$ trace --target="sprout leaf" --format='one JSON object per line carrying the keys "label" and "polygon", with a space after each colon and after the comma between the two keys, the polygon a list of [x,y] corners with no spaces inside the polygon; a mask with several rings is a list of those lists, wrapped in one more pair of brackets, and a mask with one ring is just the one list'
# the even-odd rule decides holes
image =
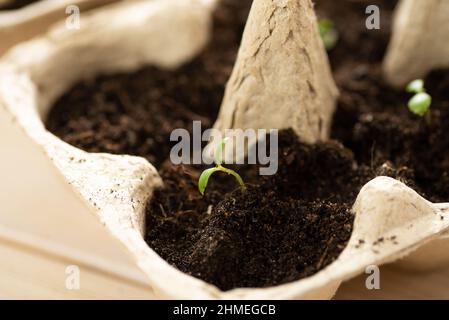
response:
{"label": "sprout leaf", "polygon": [[411,112],[422,117],[429,111],[430,106],[432,102],[432,97],[428,94],[424,92],[417,94],[411,98],[408,104],[408,106]]}

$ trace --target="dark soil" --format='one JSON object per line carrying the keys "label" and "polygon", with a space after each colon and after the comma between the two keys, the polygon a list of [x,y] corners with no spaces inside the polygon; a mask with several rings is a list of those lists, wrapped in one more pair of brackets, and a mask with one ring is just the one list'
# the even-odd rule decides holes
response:
{"label": "dark soil", "polygon": [[[391,17],[396,1],[385,0],[369,1],[340,1],[318,0],[317,9],[322,16],[330,17],[336,24],[341,36],[337,47],[329,53],[336,81],[341,93],[338,109],[334,119],[333,138],[340,141],[353,151],[358,162],[375,167],[388,161],[397,168],[409,167],[419,191],[429,199],[436,202],[449,201],[449,137],[447,133],[449,128],[449,71],[435,71],[426,78],[426,88],[433,97],[433,104],[431,108],[432,120],[430,126],[421,118],[410,113],[406,106],[410,95],[390,88],[382,79],[381,65],[390,37]],[[377,31],[371,31],[364,28],[365,19],[364,10],[368,4],[375,4],[380,7],[382,20],[381,29]]]}
{"label": "dark soil", "polygon": [[[447,129],[449,73],[440,71],[429,76],[425,85],[434,98],[432,125],[428,127],[423,120],[409,114],[406,107],[408,95],[391,89],[381,79],[380,66],[390,35],[391,14],[396,0],[353,1],[316,0],[319,16],[332,18],[340,32],[340,42],[329,54],[341,95],[332,133],[333,138],[343,143],[333,141],[311,145],[300,143],[292,131],[281,131],[279,138],[279,173],[269,177],[258,176],[257,166],[240,166],[235,168],[248,184],[248,191],[243,194],[232,178],[218,174],[212,178],[203,198],[197,190],[197,181],[203,166],[173,166],[168,158],[171,147],[169,136],[174,128],[191,128],[192,120],[202,120],[203,130],[213,124],[236,56],[250,1],[224,0],[215,13],[213,40],[199,57],[177,70],[163,70],[149,66],[135,73],[103,76],[78,84],[57,102],[47,118],[47,128],[65,141],[90,152],[104,152],[143,156],[157,166],[166,188],[157,191],[147,207],[147,243],[162,257],[181,270],[226,290],[238,287],[264,287],[288,282],[312,275],[335,260],[346,245],[352,231],[353,214],[350,209],[361,187],[376,175],[387,175],[401,180],[433,200],[449,200],[448,177],[449,165]],[[381,7],[382,30],[365,30],[365,9],[368,4],[377,4]]]}
{"label": "dark soil", "polygon": [[40,1],[41,0],[15,0],[2,5],[0,5],[0,10],[12,10],[19,9],[33,3]]}
{"label": "dark soil", "polygon": [[164,70],[153,67],[148,67],[131,74],[122,74],[103,76],[80,83],[59,100],[49,113],[46,125],[49,130],[70,144],[90,152],[104,152],[116,154],[131,154],[145,157],[157,167],[168,157],[172,146],[169,139],[172,131],[177,128],[191,129],[193,120],[200,120],[204,128],[210,127],[215,120],[222,100],[225,85],[233,67],[250,4],[250,1],[225,0],[215,15],[213,35],[211,42],[200,56],[191,62],[176,70]]}
{"label": "dark soil", "polygon": [[[336,142],[308,145],[300,143],[293,131],[281,131],[279,138],[279,171],[275,176],[258,176],[257,166],[243,166],[235,168],[249,185],[247,192],[243,193],[232,179],[224,176],[213,177],[204,197],[199,196],[197,184],[201,169],[173,166],[167,160],[160,172],[166,185],[165,189],[157,191],[147,210],[147,241],[163,258],[183,271],[214,284],[224,290],[240,287],[263,287],[288,282],[312,275],[335,260],[346,245],[352,231],[353,214],[350,209],[361,187],[378,174],[366,166],[358,167],[351,152]],[[391,171],[396,176],[404,173]]]}

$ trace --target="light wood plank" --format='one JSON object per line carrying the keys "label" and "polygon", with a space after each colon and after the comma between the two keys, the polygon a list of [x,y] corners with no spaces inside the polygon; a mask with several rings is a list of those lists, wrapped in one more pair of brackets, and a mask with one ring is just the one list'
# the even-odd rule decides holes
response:
{"label": "light wood plank", "polygon": [[151,288],[125,278],[121,278],[96,270],[84,265],[79,265],[80,273],[80,290],[71,290],[66,287],[66,267],[73,265],[77,265],[77,261],[66,260],[42,254],[31,249],[21,248],[0,243],[0,257],[2,257],[0,267],[0,297],[8,299],[147,299],[156,298]]}
{"label": "light wood plank", "polygon": [[380,290],[368,290],[365,286],[365,282],[367,275],[362,275],[342,285],[335,298],[343,300],[352,299],[431,299],[440,299],[449,300],[449,268],[444,270],[425,272],[411,272],[403,270],[393,266],[386,266],[381,268],[381,275]]}

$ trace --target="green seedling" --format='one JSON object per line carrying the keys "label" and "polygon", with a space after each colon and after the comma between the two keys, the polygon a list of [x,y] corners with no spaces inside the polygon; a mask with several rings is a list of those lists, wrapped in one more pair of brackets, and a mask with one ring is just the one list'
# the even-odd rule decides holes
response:
{"label": "green seedling", "polygon": [[424,86],[424,82],[421,78],[413,81],[407,86],[406,90],[410,93],[414,93],[414,96],[409,100],[408,105],[409,110],[413,113],[421,117],[425,117],[426,121],[430,124],[431,115],[429,111],[432,102],[432,98],[426,91]]}
{"label": "green seedling", "polygon": [[200,176],[198,184],[199,191],[203,196],[209,180],[212,175],[216,172],[223,172],[227,174],[231,175],[236,179],[240,186],[242,190],[246,191],[246,187],[240,175],[236,172],[230,169],[223,167],[222,164],[223,150],[225,145],[229,138],[225,138],[220,141],[215,151],[214,160],[216,167],[208,169],[202,172],[201,176]]}
{"label": "green seedling", "polygon": [[334,23],[329,19],[320,19],[318,25],[319,23],[319,29],[320,35],[322,39],[326,49],[328,51],[332,50],[336,45],[338,41],[339,36],[337,31],[334,27]]}

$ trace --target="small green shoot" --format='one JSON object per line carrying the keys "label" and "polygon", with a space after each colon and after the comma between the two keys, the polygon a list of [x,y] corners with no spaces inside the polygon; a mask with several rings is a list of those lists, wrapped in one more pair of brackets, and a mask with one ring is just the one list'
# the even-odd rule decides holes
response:
{"label": "small green shoot", "polygon": [[426,116],[426,122],[430,125],[431,115],[429,111],[432,102],[432,98],[426,91],[424,86],[424,82],[421,78],[413,81],[407,86],[406,90],[410,93],[414,93],[414,96],[409,100],[408,105],[409,110],[413,113],[421,117]]}
{"label": "small green shoot", "polygon": [[338,41],[339,36],[337,31],[334,27],[334,23],[329,19],[320,19],[318,25],[319,23],[319,32],[324,44],[327,51],[331,51],[336,45]]}
{"label": "small green shoot", "polygon": [[240,175],[236,172],[230,169],[226,168],[222,166],[222,155],[225,145],[229,138],[225,138],[220,141],[215,151],[214,159],[216,167],[208,169],[202,172],[201,176],[200,176],[198,184],[199,191],[203,196],[210,177],[216,172],[223,172],[227,174],[231,175],[236,179],[243,191],[245,191],[246,187]]}
{"label": "small green shoot", "polygon": [[425,82],[421,79],[417,79],[409,83],[406,89],[407,92],[412,93],[420,93],[425,92],[424,83]]}

